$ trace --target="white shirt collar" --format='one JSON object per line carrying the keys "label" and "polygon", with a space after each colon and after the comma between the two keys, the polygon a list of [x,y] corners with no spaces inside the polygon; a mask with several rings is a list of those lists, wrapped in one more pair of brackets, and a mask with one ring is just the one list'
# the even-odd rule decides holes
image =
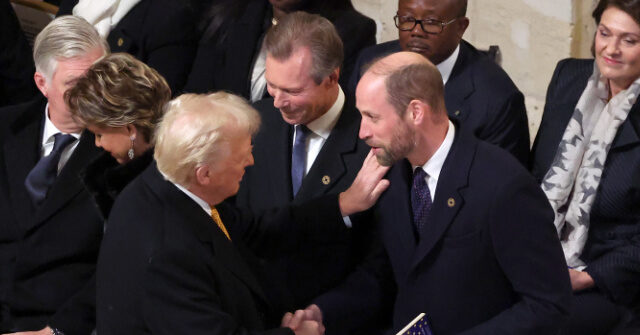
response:
{"label": "white shirt collar", "polygon": [[459,43],[458,45],[452,54],[446,59],[440,63],[436,65],[437,68],[441,74],[443,81],[444,84],[446,84],[449,78],[457,60],[459,53],[460,47]]}
{"label": "white shirt collar", "polygon": [[[62,133],[53,123],[50,119],[49,114],[49,105],[47,102],[45,109],[45,121],[42,140],[42,147],[44,147],[48,144],[53,145],[54,141],[54,135],[59,134],[57,133]],[[73,133],[69,135],[71,135],[77,139],[80,137],[80,133]]]}
{"label": "white shirt collar", "polygon": [[163,177],[164,179],[168,181],[174,185],[181,191],[184,193],[195,202],[199,206],[203,209],[208,216],[212,215],[211,214],[211,208],[208,203],[184,187],[178,184],[173,182],[167,178],[167,177],[163,172],[158,169],[158,170]]}
{"label": "white shirt collar", "polygon": [[[429,160],[421,167],[427,174],[427,183],[433,200],[435,197],[435,190],[441,170],[452,145],[455,135],[455,127],[451,121],[448,121],[449,123],[448,129],[445,138],[439,147]],[[414,170],[419,166],[414,166],[413,169]]]}
{"label": "white shirt collar", "polygon": [[315,134],[321,137],[326,140],[329,136],[333,128],[337,122],[344,106],[345,100],[345,95],[343,91],[339,85],[338,87],[339,90],[337,99],[329,110],[321,116],[315,120],[309,123],[305,126],[309,129]]}

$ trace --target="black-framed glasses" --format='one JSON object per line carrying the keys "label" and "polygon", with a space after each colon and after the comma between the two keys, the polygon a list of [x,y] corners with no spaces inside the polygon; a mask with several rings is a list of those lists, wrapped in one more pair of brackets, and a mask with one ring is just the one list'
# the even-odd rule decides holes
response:
{"label": "black-framed glasses", "polygon": [[455,18],[449,21],[445,22],[433,19],[426,19],[418,20],[413,17],[394,15],[394,22],[397,28],[402,31],[412,31],[418,23],[424,32],[431,34],[439,34],[443,31],[444,27],[452,23],[459,18]]}

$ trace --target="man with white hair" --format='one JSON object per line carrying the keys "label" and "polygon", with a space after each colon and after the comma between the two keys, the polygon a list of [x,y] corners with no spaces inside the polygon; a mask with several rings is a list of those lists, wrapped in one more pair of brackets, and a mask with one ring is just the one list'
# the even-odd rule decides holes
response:
{"label": "man with white hair", "polygon": [[64,101],[64,93],[96,61],[109,52],[109,46],[84,19],[67,16],[55,19],[37,36],[34,46],[35,82],[42,95],[33,101],[0,110],[0,238],[0,332],[15,331],[36,331],[41,334],[89,334],[94,326],[95,290],[92,279],[103,228],[102,220],[88,193],[84,190],[79,174],[100,151],[93,144],[95,138],[73,119]]}
{"label": "man with white hair", "polygon": [[[290,328],[276,328],[283,311],[278,311],[278,298],[268,291],[260,272],[260,264],[244,245],[267,252],[289,252],[299,243],[328,243],[348,230],[340,218],[370,208],[389,183],[381,177],[388,170],[377,163],[373,155],[369,155],[353,185],[341,194],[327,195],[314,200],[273,210],[255,217],[222,201],[237,192],[246,167],[253,164],[251,138],[258,129],[260,119],[257,112],[241,98],[224,91],[207,95],[186,94],[167,104],[165,115],[156,132],[155,153],[156,164],[152,164],[124,190],[114,204],[100,254],[97,273],[97,332],[102,335],[123,334],[294,334]],[[323,334],[322,324],[313,321],[300,324],[295,334]]]}

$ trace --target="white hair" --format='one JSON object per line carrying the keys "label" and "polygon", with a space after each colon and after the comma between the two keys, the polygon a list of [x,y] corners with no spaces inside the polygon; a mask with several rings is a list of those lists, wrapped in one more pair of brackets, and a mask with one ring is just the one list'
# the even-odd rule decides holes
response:
{"label": "white hair", "polygon": [[101,37],[94,27],[89,24],[85,19],[74,16],[67,15],[58,17],[49,23],[37,36],[34,43],[33,55],[36,71],[40,72],[45,77],[47,81],[50,81],[57,67],[58,60],[65,60],[83,56],[98,48],[102,49],[106,55],[110,49],[105,39]]}

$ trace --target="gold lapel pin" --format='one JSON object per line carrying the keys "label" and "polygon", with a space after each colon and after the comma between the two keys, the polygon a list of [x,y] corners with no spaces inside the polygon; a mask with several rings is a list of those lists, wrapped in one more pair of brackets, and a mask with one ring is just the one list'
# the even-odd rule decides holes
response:
{"label": "gold lapel pin", "polygon": [[455,205],[455,199],[453,198],[449,198],[447,202],[448,207],[454,207]]}
{"label": "gold lapel pin", "polygon": [[122,46],[124,42],[123,38],[119,38],[117,41],[117,45],[120,47]]}
{"label": "gold lapel pin", "polygon": [[322,177],[322,182],[324,185],[328,185],[329,184],[331,180],[329,176],[327,175],[326,175]]}

